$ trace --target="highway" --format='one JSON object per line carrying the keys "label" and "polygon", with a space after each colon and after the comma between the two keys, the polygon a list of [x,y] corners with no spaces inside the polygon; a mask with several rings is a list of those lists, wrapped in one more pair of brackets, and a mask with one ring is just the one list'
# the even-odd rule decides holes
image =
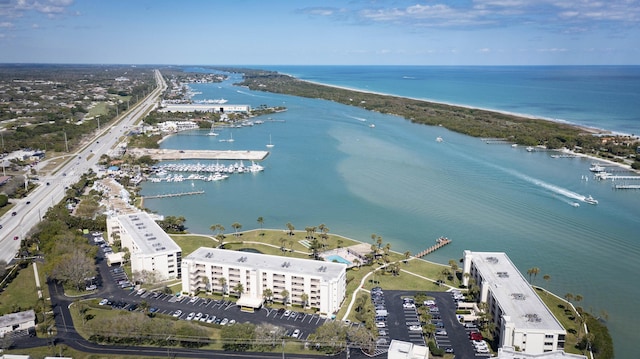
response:
{"label": "highway", "polygon": [[28,194],[25,198],[18,200],[10,211],[0,218],[1,229],[0,230],[0,260],[4,260],[8,263],[15,257],[19,250],[21,241],[42,219],[48,209],[63,199],[68,186],[78,181],[82,175],[90,169],[97,170],[97,163],[102,155],[107,153],[121,142],[129,129],[152,109],[156,107],[163,93],[167,86],[159,70],[154,70],[157,87],[147,97],[123,114],[119,120],[99,131],[90,142],[65,158],[63,162],[54,170],[47,174],[41,173],[39,177],[38,186]]}

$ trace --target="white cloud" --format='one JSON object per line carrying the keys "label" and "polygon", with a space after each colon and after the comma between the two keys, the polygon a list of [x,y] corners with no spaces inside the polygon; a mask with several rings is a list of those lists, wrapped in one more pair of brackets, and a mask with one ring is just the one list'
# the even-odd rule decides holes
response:
{"label": "white cloud", "polygon": [[15,25],[14,24],[10,22],[6,22],[7,21],[3,22],[0,22],[0,28],[11,28]]}
{"label": "white cloud", "polygon": [[73,5],[74,0],[5,0],[0,2],[0,17],[11,18],[21,17],[30,12],[36,12],[48,15],[56,15],[63,14],[67,8]]}
{"label": "white cloud", "polygon": [[489,48],[482,48],[477,50],[479,51],[477,52],[483,53],[487,53],[491,52],[491,49]]}

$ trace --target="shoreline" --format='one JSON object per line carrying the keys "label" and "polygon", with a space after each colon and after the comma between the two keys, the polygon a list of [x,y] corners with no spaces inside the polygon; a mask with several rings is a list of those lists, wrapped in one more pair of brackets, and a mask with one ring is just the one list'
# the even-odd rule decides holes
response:
{"label": "shoreline", "polygon": [[[640,139],[640,136],[633,136],[629,134],[618,133],[613,131],[586,126],[572,123],[567,121],[514,113],[506,111],[496,110],[457,104],[404,96],[368,90],[364,90],[343,86],[327,84],[315,81],[300,79],[290,74],[280,73],[300,81],[320,86],[330,87],[347,91],[351,91],[369,94],[394,97],[436,104],[463,108],[477,110],[493,112],[506,115],[534,120],[540,120],[563,124],[567,125],[594,135],[604,135],[625,136],[633,138]],[[609,164],[624,168],[637,174],[640,174],[640,170],[636,170],[627,164],[583,153],[578,153],[572,150],[566,149],[559,149],[553,151],[556,151],[573,155],[584,158],[588,158],[595,161],[600,161]]]}
{"label": "shoreline", "polygon": [[592,134],[624,136],[640,139],[640,136],[633,136],[630,134],[599,128],[579,124],[566,120],[550,118],[539,116],[494,109],[461,104],[441,101],[425,98],[419,98],[400,95],[356,88],[332,84],[328,84],[310,80],[301,79],[290,74],[284,73],[280,73],[300,81],[316,85],[330,87],[343,90],[383,96],[395,97],[435,104],[462,108],[466,109],[486,111],[517,117],[534,120],[541,120],[568,125]]}

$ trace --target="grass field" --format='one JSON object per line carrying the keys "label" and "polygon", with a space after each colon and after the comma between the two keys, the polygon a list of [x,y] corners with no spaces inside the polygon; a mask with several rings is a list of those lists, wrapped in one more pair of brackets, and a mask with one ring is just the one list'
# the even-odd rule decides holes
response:
{"label": "grass field", "polygon": [[7,285],[0,298],[0,313],[3,314],[11,313],[25,310],[30,308],[34,308],[38,303],[38,297],[33,268],[32,263],[25,268],[19,271],[18,275],[12,282]]}

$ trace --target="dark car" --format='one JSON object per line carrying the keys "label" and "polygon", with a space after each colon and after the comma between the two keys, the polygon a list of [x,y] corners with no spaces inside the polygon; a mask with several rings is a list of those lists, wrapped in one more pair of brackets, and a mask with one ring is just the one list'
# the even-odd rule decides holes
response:
{"label": "dark car", "polygon": [[13,213],[10,215],[15,216],[17,215],[17,212],[13,211],[15,212],[11,212]]}

